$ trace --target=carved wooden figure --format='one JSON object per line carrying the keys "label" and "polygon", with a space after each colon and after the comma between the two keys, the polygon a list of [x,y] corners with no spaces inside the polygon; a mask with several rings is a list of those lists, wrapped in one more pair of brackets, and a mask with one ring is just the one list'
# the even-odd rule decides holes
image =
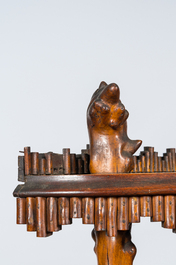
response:
{"label": "carved wooden figure", "polygon": [[[90,173],[104,173],[129,172],[133,169],[134,165],[133,157],[132,156],[142,143],[140,140],[130,140],[127,135],[127,119],[129,114],[120,100],[120,92],[119,88],[115,83],[108,85],[104,82],[101,82],[100,86],[93,95],[87,111],[87,119],[90,142]],[[94,230],[93,232],[93,236],[96,245],[95,250],[99,265],[132,264],[136,252],[135,247],[131,242],[130,229],[129,231],[128,205],[128,197],[121,197],[116,200],[116,198],[108,198],[108,210],[107,214],[108,218],[108,229],[111,236],[110,238],[107,233]],[[117,208],[119,212],[117,214]]]}
{"label": "carved wooden figure", "polygon": [[171,229],[176,234],[176,156],[174,148],[168,148],[161,158],[153,147],[147,147],[137,156],[132,156],[142,143],[140,140],[130,140],[127,135],[127,119],[129,115],[121,101],[119,88],[115,83],[108,85],[102,81],[100,85],[93,95],[87,110],[87,120],[90,142],[79,154],[70,153],[70,148],[64,148],[62,155],[50,152],[46,153],[31,152],[30,147],[24,147],[24,156],[18,156],[18,180],[25,183],[17,186],[13,194],[17,199],[17,224],[27,224],[27,231],[35,231],[38,237],[47,237],[62,229],[62,225],[72,225],[72,218],[82,218],[82,224],[94,224],[92,235],[95,242],[94,250],[97,256],[98,265],[132,265],[136,252],[136,247],[131,241],[131,229],[132,223],[139,223],[141,215],[151,217],[151,222],[161,222],[163,228]]}

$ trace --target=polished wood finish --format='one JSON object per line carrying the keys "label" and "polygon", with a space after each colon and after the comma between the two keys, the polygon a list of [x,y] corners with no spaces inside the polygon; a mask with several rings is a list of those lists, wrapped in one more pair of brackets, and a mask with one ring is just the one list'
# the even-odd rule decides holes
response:
{"label": "polished wood finish", "polygon": [[34,175],[38,175],[39,173],[39,153],[37,152],[32,152],[31,155],[32,171],[33,176]]}
{"label": "polished wood finish", "polygon": [[26,199],[24,198],[17,198],[16,200],[17,216],[16,223],[19,224],[26,224]]}
{"label": "polished wood finish", "polygon": [[31,158],[30,147],[24,147],[24,167],[25,175],[30,175],[31,173]]}
{"label": "polished wood finish", "polygon": [[59,225],[67,225],[72,223],[72,220],[70,219],[69,206],[69,198],[63,197],[62,197],[58,199],[58,221]]}
{"label": "polished wood finish", "polygon": [[47,198],[47,231],[50,232],[55,232],[61,230],[61,226],[59,225],[58,224],[58,213],[57,208],[58,210],[57,203],[57,198],[56,198],[51,197]]}
{"label": "polished wood finish", "polygon": [[39,169],[40,175],[45,175],[46,173],[46,159],[45,158],[41,158],[39,164]]}
{"label": "polished wood finish", "polygon": [[140,221],[140,201],[139,197],[130,197],[129,200],[129,223],[139,223]]}
{"label": "polished wood finish", "polygon": [[[139,140],[133,141],[128,138],[127,133],[127,119],[129,114],[119,99],[120,95],[119,87],[115,84],[108,85],[104,82],[102,82],[99,87],[99,88],[93,95],[87,111],[87,119],[90,142],[90,164],[89,168],[91,173],[118,173],[129,172],[133,170],[134,166],[133,154],[138,149],[142,142]],[[122,242],[130,242],[130,235],[128,215],[128,197],[118,197],[120,198],[109,197],[107,200],[107,233],[102,231],[96,231],[97,225],[93,233],[95,241],[95,250],[97,257],[98,265],[104,265],[127,264],[131,265],[135,254],[135,251],[132,243],[128,245],[127,250]],[[118,230],[128,230],[128,232],[121,232]],[[113,196],[112,192],[110,192],[109,196]]]}
{"label": "polished wood finish", "polygon": [[100,197],[96,198],[95,199],[95,230],[98,231],[106,231],[106,227],[107,211],[107,202],[106,198]]}
{"label": "polished wood finish", "polygon": [[47,236],[46,223],[46,198],[38,197],[36,197],[36,216],[37,232],[37,237],[45,237]]}
{"label": "polished wood finish", "polygon": [[27,220],[27,231],[36,231],[36,203],[35,198],[31,197],[27,197],[26,199]]}
{"label": "polished wood finish", "polygon": [[46,154],[46,174],[49,175],[53,174],[53,170],[52,157],[52,152],[50,152]]}
{"label": "polished wood finish", "polygon": [[172,229],[176,233],[176,161],[175,148],[168,148],[161,158],[153,147],[147,147],[138,155],[132,156],[141,144],[140,140],[130,140],[127,135],[127,119],[129,114],[120,100],[120,93],[119,88],[115,83],[108,85],[103,81],[93,95],[87,111],[87,120],[90,142],[86,149],[82,149],[80,154],[70,154],[70,148],[63,149],[63,154],[31,152],[30,147],[24,147],[24,157],[18,157],[18,180],[26,183],[18,186],[13,193],[17,197],[17,224],[27,224],[27,231],[37,231],[37,237],[45,237],[61,229],[61,225],[71,224],[73,218],[82,218],[83,224],[95,224],[92,236],[95,241],[95,251],[99,265],[132,265],[137,250],[131,240],[131,224],[140,222],[140,216],[150,216],[152,222],[162,222],[162,227]]}
{"label": "polished wood finish", "polygon": [[64,148],[63,151],[63,160],[64,174],[67,175],[71,174],[71,164],[70,153],[70,149],[68,148]]}
{"label": "polished wood finish", "polygon": [[83,224],[94,224],[94,198],[87,197],[82,199],[82,220]]}
{"label": "polished wood finish", "polygon": [[63,175],[55,176],[57,175],[39,176],[26,176],[26,183],[23,185],[18,185],[13,194],[16,197],[34,197],[38,196],[47,197],[58,197],[62,196],[73,197],[77,197],[88,196],[93,197],[116,196],[140,196],[144,195],[146,196],[159,195],[176,194],[176,172],[163,172],[159,173],[135,173],[103,174],[67,175]]}
{"label": "polished wood finish", "polygon": [[107,236],[113,237],[117,236],[117,198],[112,197],[108,197],[110,198],[107,198]]}
{"label": "polished wood finish", "polygon": [[81,198],[75,197],[71,197],[70,200],[70,218],[81,218],[81,209],[82,211],[81,204]]}
{"label": "polished wood finish", "polygon": [[129,115],[128,111],[124,107],[119,98],[120,94],[119,88],[115,83],[108,85],[104,82],[102,82],[99,87],[93,95],[87,110],[87,119],[90,142],[90,173],[109,173],[126,172],[130,172],[133,168],[133,158],[132,156],[134,153],[140,146],[142,142],[139,140],[130,140],[127,135],[127,123],[126,121]]}
{"label": "polished wood finish", "polygon": [[119,231],[117,232],[117,236],[113,237],[109,237],[107,236],[105,231],[97,231],[93,230],[92,232],[92,236],[95,242],[95,245],[94,250],[97,256],[97,260],[99,265],[112,265],[110,264],[117,265],[131,265],[136,254],[136,249],[135,245],[131,242],[131,239],[130,230],[124,231]]}
{"label": "polished wood finish", "polygon": [[151,221],[155,222],[164,221],[164,201],[163,196],[153,196],[152,199],[153,214],[151,220]]}
{"label": "polished wood finish", "polygon": [[76,158],[76,154],[70,154],[70,158],[71,168],[71,174],[76,174],[77,172],[77,167]]}
{"label": "polished wood finish", "polygon": [[176,228],[175,225],[175,197],[173,196],[164,196],[164,219],[163,226],[164,228],[168,228],[172,229]]}
{"label": "polished wood finish", "polygon": [[128,197],[119,197],[117,202],[118,204],[118,210],[117,225],[117,229],[120,230],[128,230],[129,228],[129,219],[128,202]]}

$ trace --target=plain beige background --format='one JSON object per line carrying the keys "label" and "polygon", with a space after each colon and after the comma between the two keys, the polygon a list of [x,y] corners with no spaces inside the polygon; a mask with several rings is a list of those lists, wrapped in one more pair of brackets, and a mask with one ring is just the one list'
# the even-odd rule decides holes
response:
{"label": "plain beige background", "polygon": [[[168,147],[176,147],[176,126],[175,119],[176,107],[175,103],[176,91],[176,1],[103,1],[82,1],[78,0],[72,1],[10,1],[0,1],[0,125],[1,170],[0,191],[1,200],[0,223],[0,260],[2,265],[57,264],[68,265],[72,264],[81,265],[96,264],[96,257],[93,251],[94,243],[90,235],[93,226],[81,225],[81,220],[75,220],[71,226],[65,226],[61,232],[56,233],[51,237],[44,239],[36,238],[34,233],[26,233],[26,226],[15,225],[15,200],[11,195],[17,184],[17,156],[24,146],[31,146],[32,151],[45,152],[51,151],[60,153],[63,148],[70,147],[72,152],[78,153],[88,142],[88,137],[86,123],[86,110],[91,96],[102,80],[108,83],[116,82],[121,90],[121,99],[130,114],[128,121],[128,133],[130,138],[143,140],[143,146],[155,146],[155,150],[161,155]],[[161,223],[150,223],[150,219],[142,218],[140,224],[133,225],[132,236],[138,250],[134,265],[175,265],[176,235],[169,230],[161,228]]]}

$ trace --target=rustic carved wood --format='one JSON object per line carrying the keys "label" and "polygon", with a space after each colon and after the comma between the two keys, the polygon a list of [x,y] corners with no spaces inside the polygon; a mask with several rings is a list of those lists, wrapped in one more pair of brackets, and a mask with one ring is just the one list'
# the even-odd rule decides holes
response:
{"label": "rustic carved wood", "polygon": [[127,119],[129,114],[120,100],[120,92],[119,88],[116,84],[112,84],[108,85],[104,82],[101,82],[99,88],[93,95],[87,111],[87,117],[88,127],[90,142],[90,173],[104,173],[129,172],[133,169],[134,165],[133,158],[132,156],[135,152],[141,145],[142,141],[138,140],[130,140],[127,135]]}
{"label": "rustic carved wood", "polygon": [[[134,167],[134,161],[132,156],[142,143],[140,140],[130,140],[127,135],[127,119],[129,114],[120,100],[120,92],[119,87],[115,84],[108,85],[104,82],[102,82],[97,90],[93,95],[87,111],[87,118],[90,142],[90,173],[117,173],[130,172]],[[128,197],[121,197],[119,198],[109,198],[110,203],[107,209],[107,219],[108,229],[107,233],[104,231],[96,231],[97,224],[93,232],[93,237],[95,241],[95,252],[97,256],[98,265],[109,265],[122,264],[131,265],[133,261],[136,252],[134,244],[131,241],[130,230],[128,230],[129,225],[128,210]],[[118,209],[118,213],[117,215],[116,209]]]}
{"label": "rustic carved wood", "polygon": [[99,265],[132,265],[136,252],[136,248],[132,242],[130,233],[132,223],[139,223],[141,216],[150,216],[152,222],[162,222],[162,228],[171,229],[176,234],[176,157],[175,148],[168,148],[162,156],[158,156],[153,147],[145,147],[137,157],[132,154],[142,145],[140,140],[131,141],[127,135],[127,123],[128,113],[119,98],[119,87],[115,84],[108,85],[103,81],[99,88],[93,95],[87,111],[87,116],[90,144],[78,154],[70,153],[70,148],[64,148],[62,154],[50,152],[46,153],[31,152],[31,147],[24,147],[24,156],[18,156],[18,180],[24,183],[17,186],[13,194],[17,199],[17,224],[26,224],[28,232],[35,231],[37,237],[46,237],[62,229],[62,225],[70,225],[73,218],[82,218],[82,224],[94,224],[92,236],[95,241],[95,251]]}

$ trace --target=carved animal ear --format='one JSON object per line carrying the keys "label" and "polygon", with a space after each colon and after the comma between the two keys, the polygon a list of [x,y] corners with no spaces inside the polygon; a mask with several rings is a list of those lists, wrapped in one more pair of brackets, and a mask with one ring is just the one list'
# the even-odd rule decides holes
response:
{"label": "carved animal ear", "polygon": [[107,83],[103,81],[102,81],[99,86],[99,89],[104,88],[107,86]]}
{"label": "carved animal ear", "polygon": [[109,103],[113,104],[118,103],[120,95],[120,91],[118,86],[114,83],[111,84],[104,88],[100,96],[101,99],[106,102]]}
{"label": "carved animal ear", "polygon": [[97,98],[101,93],[103,89],[107,86],[106,82],[102,81],[99,86],[99,87],[94,93],[92,96],[92,99],[90,100],[93,100]]}

